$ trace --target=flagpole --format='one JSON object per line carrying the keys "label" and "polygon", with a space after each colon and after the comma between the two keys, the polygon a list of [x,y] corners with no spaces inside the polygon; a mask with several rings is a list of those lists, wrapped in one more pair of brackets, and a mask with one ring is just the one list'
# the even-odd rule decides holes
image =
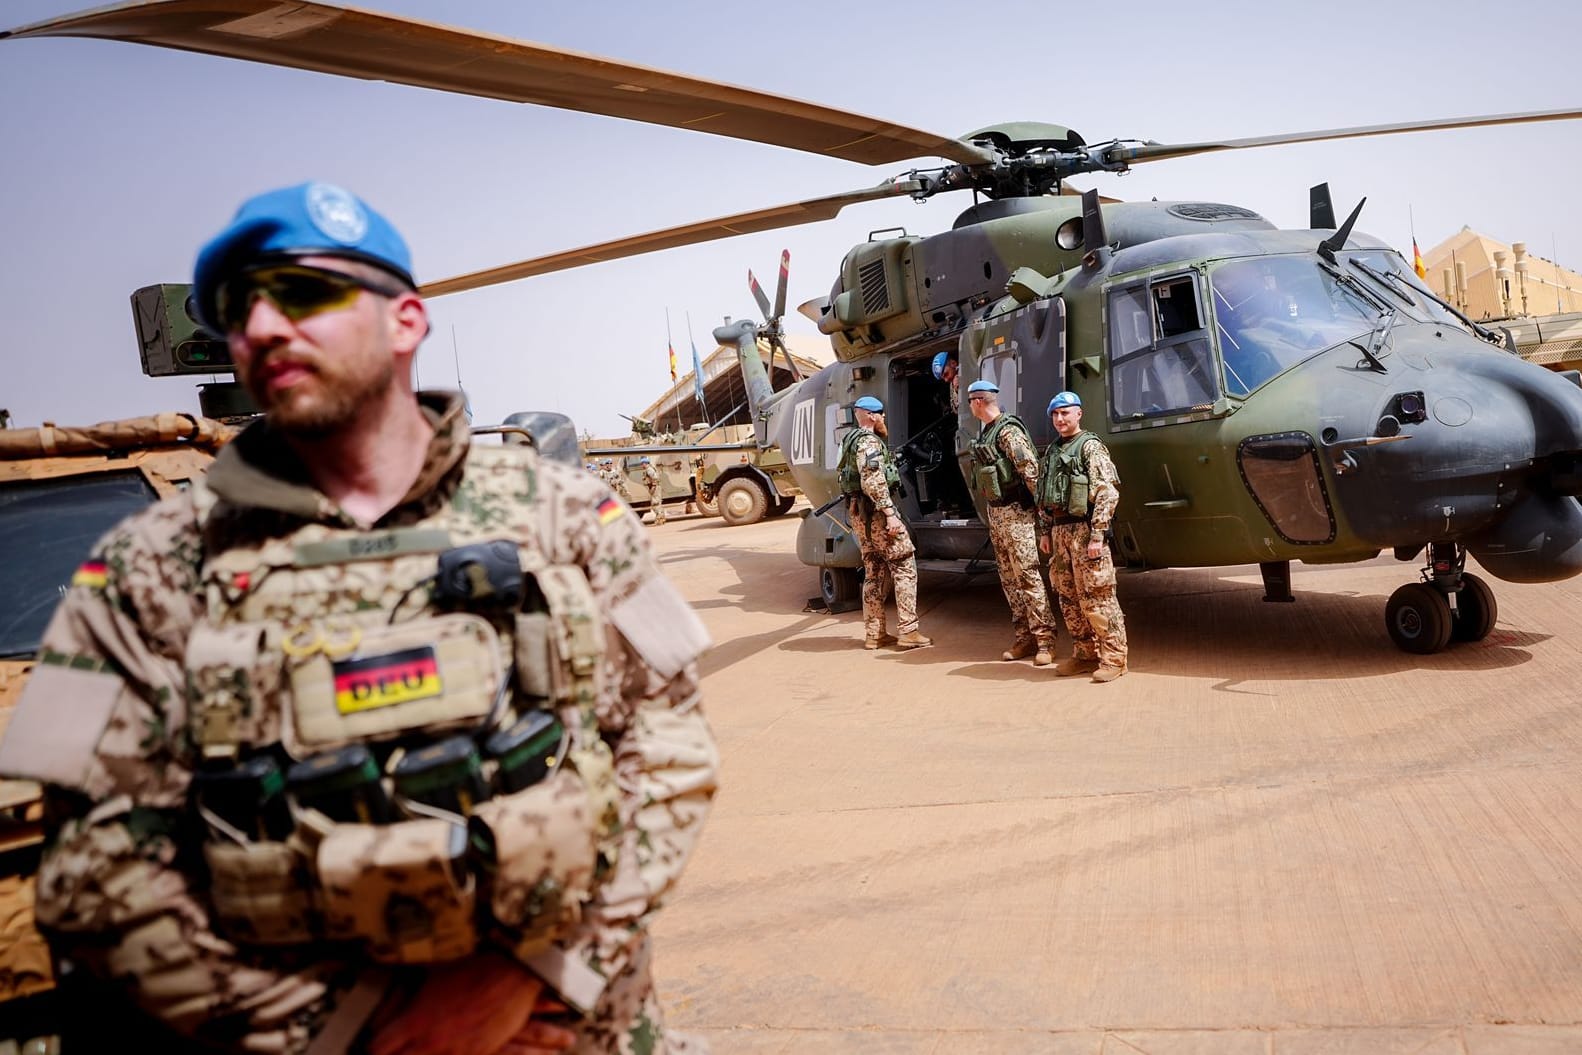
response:
{"label": "flagpole", "polygon": [[701,364],[697,350],[690,321],[690,310],[686,315],[689,338],[689,344],[693,355],[694,371],[694,393],[699,405],[701,417],[704,422],[711,422],[707,409],[706,402],[705,386],[702,376]]}
{"label": "flagpole", "polygon": [[[669,311],[667,305],[666,310],[666,318],[668,366],[673,392],[677,382],[676,362],[671,331]],[[680,427],[680,410],[678,401],[676,409],[678,425],[678,431]]]}

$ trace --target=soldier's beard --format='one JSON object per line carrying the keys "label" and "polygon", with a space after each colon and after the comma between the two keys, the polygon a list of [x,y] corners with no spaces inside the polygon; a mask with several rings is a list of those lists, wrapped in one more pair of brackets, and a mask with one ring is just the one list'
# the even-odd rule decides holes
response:
{"label": "soldier's beard", "polygon": [[395,380],[394,364],[387,360],[380,360],[364,373],[345,370],[322,359],[312,365],[312,376],[303,382],[276,393],[253,391],[254,398],[267,415],[270,424],[284,432],[309,438],[323,437],[344,430],[377,405],[388,393]]}
{"label": "soldier's beard", "polygon": [[886,421],[882,418],[877,418],[873,420],[872,431],[881,438],[888,438],[888,431]]}

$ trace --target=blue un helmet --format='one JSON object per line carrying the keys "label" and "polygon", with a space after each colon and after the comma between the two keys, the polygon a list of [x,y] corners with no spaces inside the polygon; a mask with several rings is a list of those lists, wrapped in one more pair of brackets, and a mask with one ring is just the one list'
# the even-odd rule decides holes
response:
{"label": "blue un helmet", "polygon": [[309,255],[340,257],[372,265],[390,274],[403,288],[415,288],[410,251],[398,231],[387,219],[349,191],[330,183],[311,182],[267,192],[245,201],[227,226],[201,249],[194,268],[193,306],[201,323],[216,334],[225,330],[216,313],[216,296],[221,284],[239,272],[263,263],[278,262]]}
{"label": "blue un helmet", "polygon": [[950,354],[948,351],[941,351],[935,355],[932,361],[932,374],[936,380],[943,380],[943,374],[945,366],[949,362]]}
{"label": "blue un helmet", "polygon": [[1051,414],[1059,408],[1075,406],[1080,408],[1082,404],[1081,398],[1075,393],[1071,391],[1060,391],[1049,402],[1046,413]]}
{"label": "blue un helmet", "polygon": [[873,396],[862,396],[853,403],[854,408],[866,411],[872,413],[884,413],[884,405],[880,400]]}

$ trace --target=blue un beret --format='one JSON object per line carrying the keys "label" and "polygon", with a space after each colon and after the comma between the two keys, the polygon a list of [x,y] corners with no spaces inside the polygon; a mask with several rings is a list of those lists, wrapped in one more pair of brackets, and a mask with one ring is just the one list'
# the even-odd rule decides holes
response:
{"label": "blue un beret", "polygon": [[864,410],[873,413],[884,413],[884,408],[883,403],[875,397],[871,396],[862,396],[853,403],[854,408]]}
{"label": "blue un beret", "polygon": [[1057,408],[1074,406],[1082,407],[1081,398],[1075,393],[1071,391],[1060,391],[1050,401],[1046,412],[1052,414]]}
{"label": "blue un beret", "polygon": [[213,313],[215,296],[221,284],[242,269],[273,257],[286,258],[308,255],[338,256],[378,266],[415,289],[409,248],[391,223],[351,192],[329,183],[310,182],[259,194],[243,203],[227,226],[200,250],[194,269],[193,302],[201,322],[215,333],[221,332]]}
{"label": "blue un beret", "polygon": [[997,385],[990,381],[986,380],[978,380],[970,384],[968,388],[968,394],[980,392],[999,393],[1000,390]]}

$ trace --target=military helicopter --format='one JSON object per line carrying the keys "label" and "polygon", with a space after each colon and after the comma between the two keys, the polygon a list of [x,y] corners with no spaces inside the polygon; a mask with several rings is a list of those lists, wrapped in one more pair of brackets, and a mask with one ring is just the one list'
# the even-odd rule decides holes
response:
{"label": "military helicopter", "polygon": [[[1069,188],[1070,177],[1211,152],[1397,133],[1579,118],[1577,109],[1401,123],[1174,145],[1120,139],[1091,143],[1067,127],[1031,122],[993,125],[954,139],[819,105],[560,49],[324,4],[277,5],[273,0],[167,0],[71,15],[0,36],[76,35],[122,40],[627,118],[789,147],[873,165],[937,155],[949,164],[907,171],[874,186],[626,238],[427,284],[433,296],[702,241],[822,220],[860,202],[970,190],[974,201],[942,235],[873,238],[848,252],[830,295],[805,307],[836,350],[836,363],[778,393],[770,393],[751,321],[720,328],[716,339],[739,345],[760,444],[785,450],[800,487],[818,504],[834,496],[837,437],[857,396],[878,395],[908,456],[903,512],[923,559],[968,560],[984,552],[983,513],[965,486],[971,421],[965,411],[944,421],[929,361],[940,350],[958,352],[963,383],[990,378],[1042,444],[1053,434],[1042,406],[1054,391],[1071,387],[1084,398],[1086,426],[1106,438],[1124,481],[1115,527],[1117,560],[1134,569],[1259,564],[1268,601],[1290,600],[1289,562],[1358,562],[1388,549],[1402,562],[1424,559],[1421,574],[1389,598],[1385,626],[1400,648],[1423,654],[1489,634],[1497,614],[1489,585],[1464,567],[1469,553],[1494,576],[1517,582],[1558,581],[1582,570],[1582,387],[1505,352],[1424,286],[1395,250],[1355,229],[1361,206],[1339,225],[1324,193],[1314,196],[1309,230],[1281,230],[1251,210],[1214,202],[1117,202]],[[798,557],[818,570],[826,599],[848,598],[856,586],[857,547],[838,515],[806,517],[798,532]],[[778,328],[783,297],[765,324]]]}

